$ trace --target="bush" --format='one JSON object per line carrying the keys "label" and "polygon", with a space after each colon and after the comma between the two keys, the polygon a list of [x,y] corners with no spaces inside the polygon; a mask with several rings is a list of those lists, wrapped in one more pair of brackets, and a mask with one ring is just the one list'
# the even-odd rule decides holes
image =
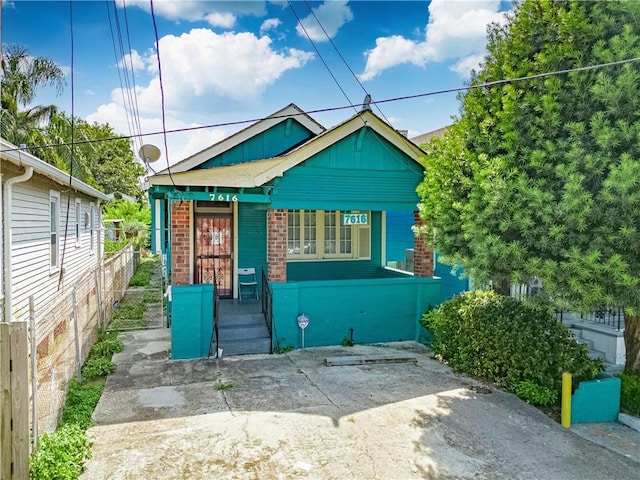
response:
{"label": "bush", "polygon": [[572,372],[575,386],[581,381],[593,379],[603,369],[601,360],[593,360],[588,357],[586,346],[577,344],[564,326],[556,321],[548,310],[523,303],[517,299],[500,296],[492,291],[468,291],[450,299],[436,309],[425,314],[421,323],[436,337],[433,346],[435,352],[455,370],[487,380],[514,392],[519,388],[530,400],[546,398],[547,390],[561,392],[562,372]]}
{"label": "bush", "polygon": [[529,381],[525,381],[520,383],[516,389],[517,396],[528,403],[539,406],[549,406],[555,404],[558,398],[558,392],[547,387],[541,386]]}
{"label": "bush", "polygon": [[621,411],[632,415],[640,417],[640,375],[625,372],[617,375],[621,378],[621,397],[620,401],[621,407]]}
{"label": "bush", "polygon": [[83,379],[87,380],[91,380],[102,377],[114,372],[116,367],[114,363],[108,357],[98,356],[90,356],[83,365],[81,371]]}
{"label": "bush", "polygon": [[76,480],[82,472],[84,462],[91,457],[90,443],[87,438],[84,429],[77,425],[65,424],[52,433],[46,434],[40,439],[38,447],[32,454],[30,458],[29,475],[31,479],[44,480]]}

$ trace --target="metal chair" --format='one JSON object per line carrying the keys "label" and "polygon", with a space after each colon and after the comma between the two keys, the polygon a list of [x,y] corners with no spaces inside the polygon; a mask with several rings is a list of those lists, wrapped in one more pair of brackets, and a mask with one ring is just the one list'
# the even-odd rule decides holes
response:
{"label": "metal chair", "polygon": [[255,297],[256,300],[259,299],[255,269],[256,268],[238,268],[238,287],[239,299],[242,303],[243,295],[243,289],[252,291],[251,297]]}

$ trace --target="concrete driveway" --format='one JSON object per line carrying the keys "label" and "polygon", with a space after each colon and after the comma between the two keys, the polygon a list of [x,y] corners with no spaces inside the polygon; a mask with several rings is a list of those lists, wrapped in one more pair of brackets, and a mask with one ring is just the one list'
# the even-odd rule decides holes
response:
{"label": "concrete driveway", "polygon": [[[97,424],[88,431],[93,443],[93,456],[80,479],[496,479],[569,480],[640,479],[640,463],[581,438],[516,397],[452,372],[449,368],[432,359],[423,347],[412,342],[371,346],[309,348],[280,355],[257,355],[223,358],[219,360],[171,361],[167,358],[168,330],[122,334],[126,351],[115,356],[117,371],[108,378],[105,391],[93,417]],[[335,366],[325,366],[326,357],[349,355],[369,359],[390,355],[415,355],[415,362]]]}

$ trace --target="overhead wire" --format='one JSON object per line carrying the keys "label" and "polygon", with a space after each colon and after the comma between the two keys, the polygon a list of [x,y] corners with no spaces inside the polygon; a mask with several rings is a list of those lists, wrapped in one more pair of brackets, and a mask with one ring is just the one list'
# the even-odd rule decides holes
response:
{"label": "overhead wire", "polygon": [[[57,290],[59,291],[63,280],[65,271],[64,267],[65,261],[68,231],[70,208],[71,191],[73,175],[74,155],[75,125],[75,73],[74,74],[75,66],[73,20],[73,0],[69,0],[70,37],[70,66],[71,70],[70,74],[71,92],[71,135],[70,154],[69,177],[69,189],[67,193],[67,204],[64,233],[62,253],[60,257],[59,266],[59,272]],[[58,221],[54,227],[59,230]]]}
{"label": "overhead wire", "polygon": [[[414,99],[450,93],[454,93],[518,82],[527,80],[602,68],[636,62],[640,62],[640,56],[628,59],[570,69],[560,70],[520,77],[510,78],[452,88],[396,97],[380,100],[371,100],[372,104],[381,104]],[[149,132],[139,135],[121,135],[109,138],[82,140],[74,143],[76,145],[106,141],[112,141],[131,138],[135,136],[141,137],[165,134],[179,133],[220,127],[240,125],[258,122],[267,118],[288,118],[289,115],[262,117],[210,124],[199,126]],[[302,112],[307,115],[337,111],[366,105],[362,103],[308,110]],[[34,145],[29,149],[37,149],[68,145],[64,143],[58,144]],[[0,152],[18,151],[19,147],[7,149],[0,149]]]}
{"label": "overhead wire", "polygon": [[162,128],[163,139],[164,141],[165,155],[167,166],[167,170],[173,186],[176,187],[171,171],[170,167],[166,125],[165,100],[164,90],[163,86],[162,73],[160,51],[159,39],[157,25],[154,10],[153,0],[150,0],[150,11],[152,19],[156,44],[156,56],[158,69],[160,93],[161,97]]}
{"label": "overhead wire", "polygon": [[[333,41],[330,35],[328,34],[323,25],[315,13],[306,0],[305,0],[305,4],[312,15],[328,40],[344,64],[358,84],[364,92],[366,96],[367,94],[371,99],[371,94],[364,86],[350,66]],[[376,103],[375,105],[381,115],[388,124],[390,124],[390,122],[381,109]]]}
{"label": "overhead wire", "polygon": [[311,38],[302,22],[297,13],[293,7],[291,0],[287,0],[290,9],[294,15],[298,23],[320,59],[330,75],[344,96],[347,101],[351,106],[357,114],[357,109],[344,90],[330,68],[317,47]]}

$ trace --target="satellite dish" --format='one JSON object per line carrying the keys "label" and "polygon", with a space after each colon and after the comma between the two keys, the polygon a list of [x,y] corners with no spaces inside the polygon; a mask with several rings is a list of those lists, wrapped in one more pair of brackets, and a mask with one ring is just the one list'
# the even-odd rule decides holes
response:
{"label": "satellite dish", "polygon": [[154,145],[150,144],[144,144],[139,150],[139,156],[146,162],[151,163],[156,161],[160,158],[161,152],[159,148]]}

